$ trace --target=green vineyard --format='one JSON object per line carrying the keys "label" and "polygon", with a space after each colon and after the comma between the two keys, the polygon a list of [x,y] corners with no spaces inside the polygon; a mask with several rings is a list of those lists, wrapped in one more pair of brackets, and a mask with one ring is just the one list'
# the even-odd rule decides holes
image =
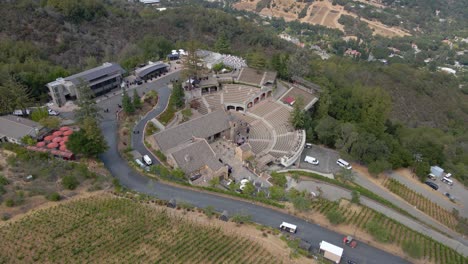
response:
{"label": "green vineyard", "polygon": [[369,224],[377,225],[376,228],[383,231],[384,235],[388,235],[387,243],[394,243],[405,249],[404,245],[410,243],[420,246],[419,252],[413,257],[427,260],[433,263],[442,264],[468,264],[468,260],[454,250],[440,243],[435,241],[431,238],[406,227],[403,225],[389,218],[384,215],[366,207],[360,207],[362,210],[354,210],[345,206],[340,206],[338,202],[332,202],[324,199],[320,199],[313,202],[312,206],[312,210],[325,215],[329,212],[334,210],[340,212],[344,219],[343,223],[353,225],[371,234],[377,240],[383,242],[379,236],[380,234],[375,235],[369,231]]}
{"label": "green vineyard", "polygon": [[221,228],[203,225],[172,215],[167,211],[153,208],[144,204],[121,198],[101,197],[94,197],[76,201],[39,211],[16,222],[10,223],[0,228],[0,263],[143,263],[278,263],[277,258],[260,245],[246,238],[224,232]]}
{"label": "green vineyard", "polygon": [[406,201],[411,204],[417,207],[417,208],[441,223],[454,230],[456,230],[457,220],[452,213],[441,207],[435,203],[426,198],[422,195],[412,190],[405,185],[401,183],[394,179],[388,179],[384,182],[384,186],[392,192],[401,197]]}

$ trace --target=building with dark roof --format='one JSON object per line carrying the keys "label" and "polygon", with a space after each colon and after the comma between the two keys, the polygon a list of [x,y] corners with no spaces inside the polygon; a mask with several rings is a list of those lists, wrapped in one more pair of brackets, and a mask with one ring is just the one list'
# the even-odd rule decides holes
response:
{"label": "building with dark roof", "polygon": [[188,175],[194,175],[196,174],[209,175],[211,179],[213,177],[227,177],[227,167],[220,162],[218,157],[205,139],[201,139],[199,140],[194,140],[185,145],[184,147],[170,154],[169,155],[169,162],[173,161],[175,166],[181,169]]}
{"label": "building with dark roof", "polygon": [[228,114],[225,111],[221,110],[220,111],[212,112],[208,114],[188,121],[176,126],[164,130],[154,135],[153,138],[156,145],[162,152],[167,152],[180,145],[190,141],[194,138],[205,139],[209,141],[225,136],[229,136],[230,126]]}
{"label": "building with dark roof", "polygon": [[51,97],[56,105],[61,106],[65,104],[66,100],[76,99],[78,96],[77,87],[82,83],[89,86],[96,96],[104,94],[111,90],[119,87],[122,81],[122,76],[125,72],[119,64],[106,62],[100,66],[63,78],[59,78],[54,81],[49,83],[46,85],[49,89]]}
{"label": "building with dark roof", "polygon": [[135,70],[135,76],[140,79],[142,80],[146,80],[151,79],[165,73],[169,70],[170,66],[169,65],[162,62],[151,62],[147,63],[149,64]]}
{"label": "building with dark roof", "polygon": [[21,144],[21,139],[26,136],[30,136],[35,139],[40,137],[47,133],[48,130],[38,123],[28,119],[11,115],[4,116],[0,116],[0,142],[9,142],[19,144]]}

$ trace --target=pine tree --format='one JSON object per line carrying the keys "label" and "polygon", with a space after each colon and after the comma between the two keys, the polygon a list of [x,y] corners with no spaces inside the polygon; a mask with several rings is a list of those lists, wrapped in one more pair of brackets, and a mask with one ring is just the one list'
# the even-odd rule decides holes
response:
{"label": "pine tree", "polygon": [[78,97],[77,104],[79,108],[75,112],[75,118],[78,123],[82,123],[86,118],[91,118],[97,120],[103,117],[98,113],[101,109],[98,107],[94,98],[94,95],[89,86],[82,82],[76,87]]}
{"label": "pine tree", "polygon": [[293,111],[291,112],[290,121],[291,125],[295,128],[297,129],[301,129],[304,128],[305,124],[305,113],[303,110],[304,105],[303,102],[302,98],[297,98],[295,103]]}
{"label": "pine tree", "polygon": [[181,108],[184,107],[185,103],[185,95],[184,90],[181,83],[179,82],[173,84],[173,90],[174,104],[177,108]]}
{"label": "pine tree", "polygon": [[225,54],[231,53],[230,52],[230,45],[229,41],[225,32],[221,32],[215,44],[215,50],[220,53]]}
{"label": "pine tree", "polygon": [[124,112],[128,114],[132,114],[135,112],[135,108],[130,97],[128,95],[125,89],[123,92],[122,101],[122,105]]}
{"label": "pine tree", "polygon": [[142,103],[140,97],[137,92],[135,88],[133,95],[133,104],[134,108],[139,109],[142,107]]}

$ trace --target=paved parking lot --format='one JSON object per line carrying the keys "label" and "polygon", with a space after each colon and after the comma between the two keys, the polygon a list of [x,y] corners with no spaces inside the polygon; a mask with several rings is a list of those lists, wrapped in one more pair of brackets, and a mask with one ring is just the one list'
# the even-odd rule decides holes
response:
{"label": "paved parking lot", "polygon": [[[333,150],[323,147],[315,145],[312,145],[312,148],[305,148],[302,154],[301,153],[301,158],[298,162],[299,168],[311,170],[316,171],[323,173],[334,173],[339,172],[341,168],[335,163],[339,157],[339,153]],[[314,165],[304,162],[305,156],[310,156],[318,159],[319,163],[318,165]]]}

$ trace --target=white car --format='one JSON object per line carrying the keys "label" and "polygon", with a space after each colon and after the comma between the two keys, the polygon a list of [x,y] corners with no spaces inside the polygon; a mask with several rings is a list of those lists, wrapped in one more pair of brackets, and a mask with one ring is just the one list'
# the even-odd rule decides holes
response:
{"label": "white car", "polygon": [[54,111],[56,110],[48,109],[48,114],[51,116],[58,116],[59,114],[59,112]]}
{"label": "white car", "polygon": [[250,181],[248,179],[245,179],[241,180],[240,184],[241,182],[241,185],[244,185],[248,183]]}
{"label": "white car", "polygon": [[306,156],[304,160],[304,162],[314,165],[318,165],[319,163],[319,161],[315,158],[310,156]]}

